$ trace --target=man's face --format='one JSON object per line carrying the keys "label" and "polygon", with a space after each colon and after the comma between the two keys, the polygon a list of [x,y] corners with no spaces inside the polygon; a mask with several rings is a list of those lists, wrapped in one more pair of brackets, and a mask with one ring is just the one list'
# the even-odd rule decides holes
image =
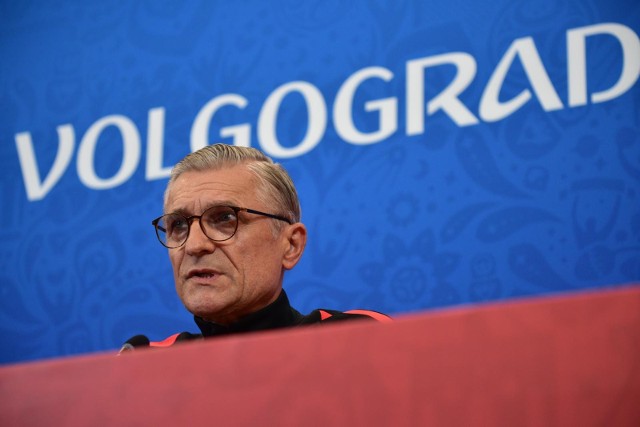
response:
{"label": "man's face", "polygon": [[[280,293],[284,270],[293,267],[301,255],[304,243],[292,264],[291,256],[293,236],[302,232],[302,239],[306,240],[306,232],[301,224],[288,225],[284,223],[282,230],[275,237],[270,218],[239,211],[237,232],[231,239],[221,242],[214,242],[206,237],[195,219],[192,224],[187,242],[181,248],[169,249],[169,256],[172,264],[177,293],[188,310],[198,316],[222,324],[228,324],[273,302]],[[256,180],[245,165],[237,165],[216,170],[185,172],[174,181],[169,191],[165,208],[167,213],[180,212],[186,216],[199,215],[210,206],[222,204],[249,208],[276,214],[274,206],[267,206],[257,198]]]}

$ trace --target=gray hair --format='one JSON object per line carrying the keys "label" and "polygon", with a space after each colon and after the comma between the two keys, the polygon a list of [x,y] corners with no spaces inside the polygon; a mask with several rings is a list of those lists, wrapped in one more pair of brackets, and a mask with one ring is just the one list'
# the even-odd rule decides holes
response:
{"label": "gray hair", "polygon": [[169,191],[173,182],[183,173],[191,171],[200,171],[213,170],[236,165],[245,164],[258,181],[258,196],[263,203],[268,204],[275,202],[277,212],[269,212],[282,215],[294,223],[300,221],[301,215],[301,210],[297,192],[289,175],[283,167],[255,148],[235,146],[224,144],[213,144],[198,150],[186,156],[173,167],[164,197],[165,208]]}

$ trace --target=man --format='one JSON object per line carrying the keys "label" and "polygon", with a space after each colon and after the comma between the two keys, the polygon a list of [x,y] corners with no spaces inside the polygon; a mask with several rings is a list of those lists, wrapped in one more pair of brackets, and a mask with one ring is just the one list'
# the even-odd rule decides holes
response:
{"label": "man", "polygon": [[248,332],[342,320],[371,318],[382,321],[390,320],[387,316],[369,310],[356,310],[348,312],[318,309],[305,316],[292,308],[282,287],[284,272],[293,268],[301,258],[306,244],[307,230],[300,220],[300,208],[297,194],[291,178],[283,168],[256,149],[217,144],[206,147],[187,156],[174,167],[165,193],[164,214],[152,222],[159,240],[168,250],[174,274],[176,290],[185,307],[193,314],[201,334],[182,333],[174,335],[161,342],[151,342],[141,336],[132,338],[125,346],[150,345],[154,347],[171,346],[177,341],[235,333]]}

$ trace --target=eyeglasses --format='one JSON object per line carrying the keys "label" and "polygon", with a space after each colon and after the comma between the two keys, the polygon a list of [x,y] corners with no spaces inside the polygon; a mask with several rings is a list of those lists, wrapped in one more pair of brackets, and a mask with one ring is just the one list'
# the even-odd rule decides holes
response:
{"label": "eyeglasses", "polygon": [[238,212],[242,211],[252,214],[259,215],[283,221],[291,225],[292,221],[282,216],[266,213],[251,209],[232,206],[212,206],[204,211],[200,216],[195,215],[187,217],[179,213],[172,213],[161,216],[153,220],[152,224],[155,228],[156,234],[161,244],[166,247],[171,249],[180,247],[185,244],[188,238],[192,221],[198,219],[201,228],[203,232],[210,240],[218,242],[228,240],[234,236],[238,227]]}

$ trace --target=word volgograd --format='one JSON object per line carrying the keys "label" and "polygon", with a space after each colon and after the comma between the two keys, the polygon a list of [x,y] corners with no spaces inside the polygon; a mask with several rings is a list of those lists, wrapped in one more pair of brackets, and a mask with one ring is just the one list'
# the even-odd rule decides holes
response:
{"label": "word volgograd", "polygon": [[[477,60],[467,52],[453,52],[408,60],[405,65],[406,81],[404,105],[406,111],[404,129],[407,136],[424,134],[425,118],[440,111],[461,127],[502,120],[514,113],[535,97],[544,111],[549,112],[566,108],[552,83],[532,37],[525,37],[512,41],[485,84],[476,114],[458,98],[476,78]],[[52,190],[66,172],[75,153],[78,179],[87,187],[93,189],[109,189],[121,185],[130,179],[141,163],[142,140],[139,129],[131,119],[122,115],[108,115],[97,120],[90,126],[76,145],[76,133],[72,123],[57,126],[58,146],[54,161],[48,171],[39,171],[35,145],[29,131],[15,134],[17,151],[28,200],[41,200]],[[566,103],[569,108],[608,101],[620,96],[634,86],[640,74],[640,39],[632,29],[618,23],[604,23],[567,30],[566,34],[567,70],[568,81]],[[252,126],[256,126],[257,143],[264,152],[275,158],[293,158],[308,153],[319,144],[327,130],[329,109],[321,91],[309,81],[292,81],[278,87],[264,100],[258,116],[247,122],[220,127],[219,136],[232,145],[251,146]],[[364,110],[377,118],[377,128],[366,132],[357,128],[354,122],[354,95],[364,82],[374,79],[389,83],[394,77],[394,73],[385,67],[371,66],[356,71],[345,80],[336,93],[331,110],[333,128],[346,143],[360,145],[379,143],[398,132],[398,97],[392,97],[370,100],[364,103]],[[615,83],[608,89],[590,93],[587,86],[587,38],[596,36],[613,37],[620,44],[621,71]],[[155,107],[148,111],[145,176],[147,180],[163,179],[169,175],[172,166],[163,166],[165,117],[165,107]],[[210,99],[199,111],[193,121],[190,133],[190,149],[194,151],[209,144],[210,125],[220,108],[245,109],[250,102],[240,94],[223,94]],[[306,131],[301,141],[286,147],[279,142],[276,133],[280,108],[284,99],[293,93],[303,98],[307,111]],[[95,169],[96,146],[102,132],[109,127],[117,128],[122,138],[122,160],[116,173],[106,178],[98,176]],[[520,62],[530,86],[506,101],[499,100],[502,88],[516,59]],[[427,70],[442,66],[455,67],[455,74],[447,86],[430,99],[425,99]]]}

